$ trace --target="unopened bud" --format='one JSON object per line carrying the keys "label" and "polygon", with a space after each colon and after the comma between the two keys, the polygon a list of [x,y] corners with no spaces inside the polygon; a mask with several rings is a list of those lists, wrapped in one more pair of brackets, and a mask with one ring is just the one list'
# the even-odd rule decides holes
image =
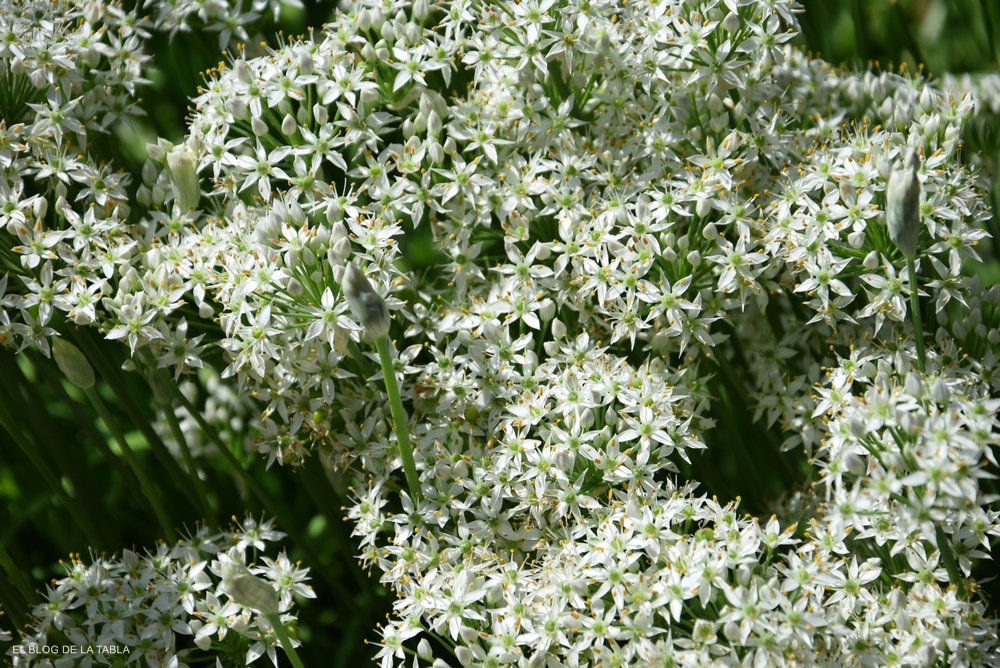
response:
{"label": "unopened bud", "polygon": [[422,659],[429,662],[433,657],[432,648],[426,638],[422,638],[418,644],[417,649],[417,655]]}
{"label": "unopened bud", "polygon": [[560,319],[556,318],[557,319],[553,319],[551,326],[552,336],[557,340],[564,337],[567,332],[566,326]]}
{"label": "unopened bud", "polygon": [[455,655],[461,666],[466,667],[472,664],[474,660],[474,655],[468,647],[462,646],[458,646],[455,650]]}
{"label": "unopened bud", "polygon": [[916,256],[921,226],[919,209],[920,197],[920,184],[916,174],[916,169],[919,165],[919,158],[912,148],[902,167],[893,170],[886,189],[886,215],[889,235],[907,258],[912,259]]}
{"label": "unopened bud", "polygon": [[924,384],[919,374],[911,370],[906,376],[904,385],[906,392],[913,397],[918,399],[922,398],[924,391]]}
{"label": "unopened bud", "polygon": [[55,361],[60,369],[71,383],[83,389],[88,389],[93,387],[95,383],[95,378],[92,367],[81,351],[72,344],[54,336],[52,345]]}
{"label": "unopened bud", "polygon": [[438,137],[440,134],[442,127],[442,121],[436,110],[431,109],[427,117],[427,132],[429,136]]}
{"label": "unopened bud", "polygon": [[279,612],[279,600],[276,592],[273,587],[261,579],[249,573],[239,574],[229,582],[227,589],[231,598],[239,604],[252,609],[265,615],[275,614]]}
{"label": "unopened bud", "polygon": [[943,404],[948,403],[950,396],[950,390],[946,382],[943,377],[938,377],[931,387],[931,392],[934,398],[938,403]]}
{"label": "unopened bud", "polygon": [[859,249],[864,245],[866,237],[865,232],[862,230],[852,232],[848,236],[848,242],[851,247],[855,249]]}
{"label": "unopened bud", "polygon": [[539,310],[539,314],[542,318],[542,320],[546,321],[550,320],[555,316],[556,306],[554,301],[550,299],[545,299],[541,304]]}
{"label": "unopened bud", "polygon": [[350,257],[352,248],[350,240],[346,237],[344,237],[339,239],[334,243],[332,248],[334,253],[342,260],[346,260]]}
{"label": "unopened bud", "polygon": [[159,173],[155,163],[152,161],[146,161],[143,166],[142,171],[142,179],[143,183],[150,186],[156,183]]}
{"label": "unopened bud", "polygon": [[281,125],[281,130],[284,135],[289,136],[295,133],[297,126],[295,119],[289,114],[286,114],[283,119]]}
{"label": "unopened bud", "polygon": [[862,476],[866,473],[867,469],[865,462],[857,453],[849,452],[844,456],[844,465],[847,470],[856,476]]}
{"label": "unopened bud", "polygon": [[864,267],[870,270],[875,270],[879,265],[879,260],[877,252],[873,250],[864,258],[863,263]]}
{"label": "unopened bud", "polygon": [[707,240],[715,240],[718,236],[718,232],[716,227],[713,223],[709,223],[704,226],[702,233],[703,237]]}
{"label": "unopened bud", "polygon": [[740,20],[737,14],[731,11],[722,21],[722,27],[728,32],[732,33],[738,30],[740,26]]}
{"label": "unopened bud", "polygon": [[388,335],[391,320],[389,312],[385,301],[375,290],[364,274],[352,263],[348,263],[345,268],[341,283],[344,295],[352,312],[364,329],[366,338],[372,342]]}
{"label": "unopened bud", "polygon": [[185,146],[179,146],[168,153],[166,157],[170,180],[173,187],[175,198],[181,210],[185,212],[194,209],[200,201],[201,197],[200,181],[196,172],[197,157],[193,150]]}
{"label": "unopened bud", "polygon": [[241,120],[247,115],[248,109],[246,103],[240,98],[233,97],[228,99],[225,104],[227,111],[237,120]]}
{"label": "unopened bud", "polygon": [[697,250],[693,250],[687,254],[686,259],[689,264],[693,267],[697,267],[701,264],[702,258],[701,253]]}
{"label": "unopened bud", "polygon": [[329,117],[328,110],[324,105],[318,103],[313,106],[313,116],[317,124],[323,125],[328,122]]}

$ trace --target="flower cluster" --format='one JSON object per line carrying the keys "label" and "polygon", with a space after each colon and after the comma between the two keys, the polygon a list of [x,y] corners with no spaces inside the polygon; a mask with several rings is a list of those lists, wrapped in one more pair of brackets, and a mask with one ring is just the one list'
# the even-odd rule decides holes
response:
{"label": "flower cluster", "polygon": [[[449,656],[467,665],[997,665],[1000,644],[972,571],[1000,533],[990,468],[995,466],[1000,290],[985,289],[963,269],[985,236],[986,190],[959,150],[977,99],[954,81],[945,88],[905,73],[845,71],[790,48],[800,7],[791,0],[400,2],[354,1],[310,39],[280,40],[259,58],[237,49],[205,77],[183,143],[153,143],[130,211],[111,185],[91,189],[10,143],[4,212],[16,279],[0,281],[0,342],[46,349],[54,312],[126,343],[142,364],[231,381],[231,394],[213,399],[234,433],[246,429],[268,464],[324,465],[353,476],[351,516],[364,558],[397,593],[396,614],[381,631],[382,667]],[[765,453],[807,484],[760,521],[679,481],[695,450],[730,446],[750,468],[761,467],[734,428],[731,444],[715,435],[736,404],[757,415]],[[403,490],[403,458],[378,368],[365,348],[386,329],[380,297],[391,315],[390,344],[412,434],[418,493]],[[374,287],[366,297],[380,315],[378,333],[358,322],[344,293],[361,275]],[[435,261],[412,272],[402,246],[429,238]],[[887,213],[902,173],[915,218]],[[20,172],[54,189],[21,200]],[[794,471],[791,449],[808,453],[808,471]],[[238,15],[197,2],[210,17]],[[215,370],[207,351],[223,353]]]}
{"label": "flower cluster", "polygon": [[14,666],[125,665],[174,666],[195,660],[206,652],[229,665],[244,666],[267,654],[275,667],[277,637],[267,618],[234,590],[234,582],[249,575],[258,577],[275,591],[284,625],[294,626],[293,596],[312,598],[316,595],[306,583],[308,570],[290,562],[283,552],[274,559],[263,555],[261,565],[246,562],[248,549],[265,551],[267,544],[285,536],[274,529],[271,519],[260,523],[249,517],[228,530],[214,534],[203,524],[172,547],[162,543],[144,556],[126,549],[119,558],[98,557],[88,564],[77,557],[65,566],[66,576],[46,586],[44,602],[34,607],[32,627],[21,635],[20,642],[8,653]]}
{"label": "flower cluster", "polygon": [[300,0],[254,0],[247,2],[240,0],[211,0],[207,1],[189,0],[146,0],[142,6],[144,11],[148,12],[157,30],[168,31],[171,37],[180,32],[205,31],[211,33],[218,33],[218,48],[224,51],[234,40],[249,41],[251,37],[245,28],[270,13],[273,17],[277,21],[283,4],[298,8],[303,6]]}

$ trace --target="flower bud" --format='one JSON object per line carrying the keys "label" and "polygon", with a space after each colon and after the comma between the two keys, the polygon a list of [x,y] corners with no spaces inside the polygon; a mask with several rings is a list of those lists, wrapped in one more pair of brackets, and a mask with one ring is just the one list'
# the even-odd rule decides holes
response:
{"label": "flower bud", "polygon": [[141,174],[142,174],[142,180],[144,184],[150,186],[156,183],[159,173],[155,162],[149,160],[144,163]]}
{"label": "flower bud", "polygon": [[169,152],[166,157],[170,180],[173,187],[175,199],[182,211],[190,211],[197,206],[201,198],[200,181],[196,172],[197,155],[189,148],[182,145]]}
{"label": "flower bud", "polygon": [[71,383],[83,389],[88,389],[93,387],[95,383],[95,378],[92,367],[81,351],[72,344],[54,336],[52,345],[55,361],[60,369]]}
{"label": "flower bud", "polygon": [[855,249],[859,249],[864,245],[866,236],[863,230],[851,232],[848,236],[848,242],[851,247]]}
{"label": "flower bud", "polygon": [[921,108],[925,113],[930,114],[936,105],[936,101],[935,96],[929,86],[925,86],[919,97],[919,104]]}
{"label": "flower bud", "polygon": [[420,41],[421,35],[421,27],[415,23],[409,22],[404,25],[402,33],[408,46],[416,45]]}
{"label": "flower bud", "polygon": [[442,129],[442,121],[436,110],[431,109],[427,117],[427,132],[429,136],[438,137]]}
{"label": "flower bud", "polygon": [[164,189],[159,185],[154,185],[151,191],[150,197],[150,201],[152,206],[158,206],[162,204],[164,200],[166,195]]}
{"label": "flower bud", "polygon": [[[696,214],[700,217],[706,217],[711,210],[711,201],[707,198],[700,198],[696,203]],[[714,224],[713,227],[714,230]]]}
{"label": "flower bud", "polygon": [[150,159],[156,162],[162,163],[166,157],[166,153],[173,148],[173,143],[161,138],[155,143],[148,143],[146,146],[148,155]]}
{"label": "flower bud", "polygon": [[931,392],[935,400],[940,404],[947,404],[950,398],[951,393],[946,381],[945,381],[943,377],[938,377],[931,387]]}
{"label": "flower bud", "polygon": [[687,254],[686,259],[687,261],[692,267],[696,267],[700,266],[702,259],[701,253],[697,250],[693,250]]}
{"label": "flower bud", "polygon": [[428,0],[415,0],[412,7],[411,14],[416,21],[423,22],[426,20],[429,14],[429,5]]}
{"label": "flower bud", "polygon": [[366,8],[360,10],[357,15],[357,24],[359,31],[368,31],[371,26],[371,16],[369,10]]}
{"label": "flower bud", "polygon": [[329,119],[329,114],[327,108],[323,105],[317,102],[312,109],[314,119],[318,125],[324,125]]}
{"label": "flower bud", "polygon": [[663,250],[661,255],[665,260],[670,261],[674,261],[678,257],[676,251],[672,248],[668,247]]}
{"label": "flower bud", "polygon": [[444,160],[445,154],[443,146],[437,140],[431,140],[427,142],[427,148],[428,154],[434,164],[441,164]]}
{"label": "flower bud", "polygon": [[282,133],[289,137],[296,132],[297,126],[295,119],[290,114],[286,114],[283,119],[280,128]]}
{"label": "flower bud", "polygon": [[345,268],[341,284],[345,298],[352,312],[364,329],[366,338],[372,342],[388,335],[391,320],[389,312],[385,301],[375,290],[364,274],[352,263],[348,263]]}
{"label": "flower bud", "polygon": [[552,320],[551,329],[552,335],[554,339],[559,339],[564,337],[567,333],[567,329],[564,323],[559,319],[557,318]]}
{"label": "flower bud", "polygon": [[716,226],[712,222],[706,224],[702,230],[703,237],[707,240],[715,240],[718,236],[718,232]]}
{"label": "flower bud", "polygon": [[886,215],[889,235],[907,258],[912,259],[916,256],[921,226],[919,207],[920,201],[920,184],[916,174],[916,169],[919,165],[919,158],[915,151],[911,149],[903,167],[892,170],[886,190]]}
{"label": "flower bud", "polygon": [[294,278],[290,278],[287,285],[287,290],[290,295],[294,297],[302,296],[304,289],[300,281]]}
{"label": "flower bud", "polygon": [[864,438],[867,432],[866,426],[864,422],[861,418],[854,416],[849,419],[848,425],[851,432],[856,438]]}
{"label": "flower bud", "polygon": [[247,607],[266,615],[279,613],[279,600],[276,592],[273,587],[261,579],[249,573],[243,573],[233,578],[229,583],[227,589],[232,599],[242,606]]}
{"label": "flower bud", "polygon": [[455,655],[461,666],[465,667],[471,665],[474,660],[474,655],[468,647],[462,646],[458,646],[455,650]]}
{"label": "flower bud", "polygon": [[309,75],[313,73],[316,65],[308,53],[303,52],[299,54],[298,61],[298,67],[300,72],[305,75]]}
{"label": "flower bud", "polygon": [[246,104],[242,99],[234,97],[235,98],[230,98],[226,101],[225,106],[228,112],[232,115],[234,119],[239,120],[243,119],[247,115],[248,109]]}
{"label": "flower bud", "polygon": [[732,33],[738,30],[740,26],[740,20],[737,14],[731,11],[722,21],[722,27],[728,32]]}
{"label": "flower bud", "polygon": [[539,310],[539,314],[544,321],[550,320],[554,317],[556,309],[555,302],[551,299],[546,298],[541,304]]}
{"label": "flower bud", "polygon": [[416,127],[413,121],[408,118],[403,121],[402,127],[401,127],[404,140],[408,140],[409,139],[416,134]]}
{"label": "flower bud", "polygon": [[433,657],[433,653],[430,645],[426,638],[422,638],[418,644],[417,651],[417,655],[422,659],[429,662]]}
{"label": "flower bud", "polygon": [[854,475],[859,477],[865,475],[867,468],[865,461],[856,453],[850,452],[845,455],[843,462],[846,469]]}
{"label": "flower bud", "polygon": [[332,250],[341,260],[345,260],[349,258],[351,254],[351,242],[346,236],[337,240],[333,245]]}
{"label": "flower bud", "polygon": [[267,124],[258,117],[255,116],[251,118],[251,129],[254,135],[259,137],[268,134],[268,129]]}
{"label": "flower bud", "polygon": [[870,270],[875,270],[879,265],[879,260],[877,252],[873,250],[864,258],[863,263],[864,267]]}

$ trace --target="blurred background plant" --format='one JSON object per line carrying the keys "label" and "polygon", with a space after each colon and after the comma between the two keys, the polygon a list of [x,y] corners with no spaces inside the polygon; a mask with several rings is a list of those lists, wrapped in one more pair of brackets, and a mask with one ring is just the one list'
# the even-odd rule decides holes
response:
{"label": "blurred background plant", "polygon": [[[24,604],[35,602],[23,582],[41,582],[66,575],[58,562],[89,544],[96,554],[154,546],[164,533],[151,510],[137,506],[139,479],[127,468],[126,451],[131,450],[163,500],[167,521],[182,533],[202,520],[223,529],[231,517],[265,510],[278,516],[278,527],[294,538],[285,546],[293,562],[301,559],[312,568],[312,584],[321,600],[337,604],[301,606],[298,621],[299,652],[310,665],[354,666],[375,653],[363,642],[391,608],[391,595],[357,566],[358,548],[341,516],[348,480],[328,479],[319,467],[265,467],[265,462],[242,447],[247,416],[208,370],[180,388],[207,423],[175,425],[209,447],[227,448],[248,473],[241,477],[232,468],[202,464],[202,489],[192,485],[153,427],[162,403],[174,401],[165,387],[157,398],[141,374],[116,371],[130,365],[126,348],[83,330],[74,341],[97,367],[98,379],[94,389],[98,402],[63,377],[55,362],[32,351],[16,357],[0,349],[0,412],[8,429],[0,429],[0,540],[9,557],[7,575],[0,578],[2,600],[22,603],[5,611],[10,622],[24,622]],[[801,0],[805,8],[796,45],[844,67],[920,70],[932,78],[995,75],[1000,57],[1000,4],[986,0]],[[139,174],[147,158],[146,144],[162,137],[178,142],[184,138],[189,97],[204,81],[204,72],[219,65],[219,45],[199,32],[180,29],[153,33],[146,48],[153,58],[140,104],[147,115],[116,131],[119,139],[96,148],[128,173]],[[332,5],[307,0],[302,7],[282,6],[277,22],[270,10],[238,18],[249,39],[246,53],[253,56],[255,43],[308,32],[310,26],[320,26],[331,16]],[[1000,161],[1000,114],[992,114],[989,121],[970,124],[965,138],[969,155],[980,154],[993,187],[994,210],[998,205],[997,166]],[[739,494],[779,494],[786,484],[779,478],[748,483],[735,460],[720,460],[718,487]],[[430,238],[410,238],[403,253],[411,268],[425,267],[434,261]],[[987,285],[1000,281],[999,254],[986,250],[979,273]],[[26,452],[39,452],[52,464],[56,490]],[[1000,112],[1000,99],[982,101]],[[67,503],[79,507],[79,516],[67,512]],[[253,498],[258,507],[245,508],[247,498]],[[996,219],[989,226],[998,239]]]}

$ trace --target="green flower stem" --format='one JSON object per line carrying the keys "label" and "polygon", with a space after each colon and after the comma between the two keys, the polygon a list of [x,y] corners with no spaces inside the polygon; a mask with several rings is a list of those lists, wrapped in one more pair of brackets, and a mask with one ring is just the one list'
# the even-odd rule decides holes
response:
{"label": "green flower stem", "polygon": [[91,547],[100,550],[104,543],[99,537],[96,529],[91,523],[88,517],[82,513],[80,507],[69,495],[36,448],[27,439],[21,430],[16,419],[8,412],[8,408],[11,404],[8,396],[3,391],[0,395],[0,423],[9,433],[49,486],[52,491],[60,500],[74,521],[78,525]]}
{"label": "green flower stem", "polygon": [[167,472],[193,508],[198,508],[195,501],[196,495],[192,481],[181,468],[139,406],[117,372],[92,339],[90,334],[79,328],[70,328],[71,332],[90,362],[95,366],[99,376],[105,381],[114,394],[122,409],[132,420],[144,437],[156,459]]}
{"label": "green flower stem", "polygon": [[298,656],[288,636],[280,619],[279,613],[271,613],[266,616],[271,624],[275,632],[282,647],[285,651],[294,668],[304,668],[304,664]]}
{"label": "green flower stem", "polygon": [[47,362],[31,351],[27,351],[33,364],[46,378],[49,386],[56,394],[63,403],[69,407],[76,421],[88,434],[98,448],[103,459],[116,470],[130,493],[137,496],[141,495],[141,489],[131,470],[121,462],[120,458],[114,455],[107,443],[106,438],[94,427],[91,417],[85,414],[78,401],[71,397],[62,384],[66,376],[54,374],[51,367],[51,360]]}
{"label": "green flower stem", "polygon": [[[216,446],[229,465],[235,475],[239,477],[251,494],[255,496],[265,508],[281,522],[282,527],[294,543],[298,545],[306,555],[307,559],[318,566],[323,566],[323,562],[307,543],[304,537],[251,475],[203,417],[200,412],[187,398],[173,380],[157,368],[148,351],[141,351],[140,355],[151,372],[157,375],[168,390],[196,421],[204,433]],[[329,573],[327,568],[320,568],[319,572],[339,597],[342,604],[350,608],[352,614],[362,614],[353,597],[340,582]]]}
{"label": "green flower stem", "polygon": [[922,319],[918,291],[917,278],[915,266],[915,262],[913,258],[907,258],[907,266],[910,295],[911,314],[914,328],[916,342],[918,367],[921,373],[925,373],[925,352],[922,325]]}
{"label": "green flower stem", "polygon": [[408,419],[403,407],[397,382],[394,367],[387,337],[381,337],[374,342],[380,359],[394,427],[411,498],[415,507],[420,497],[420,485],[413,455],[413,450],[408,431]]}
{"label": "green flower stem", "polygon": [[117,443],[128,464],[132,469],[146,498],[149,502],[168,542],[172,543],[176,542],[177,538],[170,519],[163,506],[156,489],[152,484],[128,443],[119,427],[112,417],[106,406],[94,389],[90,387],[83,390]]}
{"label": "green flower stem", "polygon": [[950,541],[940,525],[936,525],[935,528],[937,544],[939,550],[951,583],[957,587],[958,595],[960,599],[965,599],[967,595],[958,565],[953,552]]}
{"label": "green flower stem", "polygon": [[180,449],[185,466],[192,481],[204,518],[212,524],[215,524],[214,513],[201,480],[188,443],[181,428],[172,404],[168,401],[164,406],[164,412],[172,434]]}
{"label": "green flower stem", "polygon": [[[29,612],[18,594],[4,578],[0,578],[0,603],[3,607],[0,610],[0,615],[7,614],[13,624],[15,629],[23,629],[27,623],[27,619]],[[0,624],[0,627],[6,627],[6,624]],[[2,616],[0,616],[0,621],[2,621]]]}
{"label": "green flower stem", "polygon": [[27,581],[6,550],[2,542],[0,542],[0,565],[10,581],[29,605],[35,605],[37,602],[37,598],[31,589]]}
{"label": "green flower stem", "polygon": [[[83,451],[79,448],[65,446],[65,439],[54,430],[55,423],[47,410],[48,402],[38,393],[38,383],[29,381],[15,358],[3,356],[0,360],[0,377],[8,378],[18,390],[12,393],[16,402],[13,412],[17,415],[27,417],[31,425],[31,432],[38,447],[42,449],[43,458],[52,463],[55,473],[62,479],[68,479],[75,501],[98,529],[105,529],[95,518],[102,516],[94,496],[84,492],[94,486],[89,469],[80,456]],[[38,363],[28,357],[36,374],[38,373]],[[102,531],[106,538],[108,532]]]}

